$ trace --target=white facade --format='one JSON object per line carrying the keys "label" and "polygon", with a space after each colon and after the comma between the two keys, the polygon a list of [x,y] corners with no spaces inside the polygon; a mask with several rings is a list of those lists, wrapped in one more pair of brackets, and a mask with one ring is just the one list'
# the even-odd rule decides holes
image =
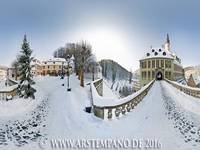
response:
{"label": "white facade", "polygon": [[0,69],[0,80],[5,80],[7,76],[7,68],[3,68],[5,67],[1,68]]}

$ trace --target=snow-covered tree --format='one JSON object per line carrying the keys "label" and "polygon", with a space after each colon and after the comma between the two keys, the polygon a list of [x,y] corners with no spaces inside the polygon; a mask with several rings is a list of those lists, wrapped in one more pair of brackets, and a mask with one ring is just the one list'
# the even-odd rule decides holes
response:
{"label": "snow-covered tree", "polygon": [[32,54],[32,49],[31,51],[28,41],[27,43],[26,35],[24,35],[23,43],[21,48],[20,55],[18,57],[19,70],[20,82],[18,86],[18,92],[19,96],[25,98],[29,98],[29,97],[34,99],[35,98],[34,94],[36,91],[31,85],[35,84],[34,83],[33,79],[33,75],[31,73],[31,66],[30,64],[33,59]]}

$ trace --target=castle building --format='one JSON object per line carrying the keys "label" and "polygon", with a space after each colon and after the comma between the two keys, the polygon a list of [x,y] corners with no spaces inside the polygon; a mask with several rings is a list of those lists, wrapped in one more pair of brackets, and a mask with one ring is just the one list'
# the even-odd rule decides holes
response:
{"label": "castle building", "polygon": [[167,38],[165,43],[164,46],[163,46],[159,48],[150,48],[149,52],[147,52],[145,56],[140,60],[140,81],[141,87],[147,84],[152,80],[154,79],[161,80],[165,78],[171,80],[176,81],[185,79],[184,78],[184,70],[181,64],[181,59],[177,56],[171,51],[171,46],[169,36],[167,33]]}

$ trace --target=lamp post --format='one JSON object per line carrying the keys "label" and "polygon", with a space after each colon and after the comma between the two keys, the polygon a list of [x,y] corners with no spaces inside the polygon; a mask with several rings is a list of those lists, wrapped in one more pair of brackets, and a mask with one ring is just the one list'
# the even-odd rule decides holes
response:
{"label": "lamp post", "polygon": [[67,59],[67,64],[68,62],[67,69],[67,91],[71,91],[71,89],[69,85],[69,77],[70,75],[69,70],[70,56],[68,54]]}
{"label": "lamp post", "polygon": [[63,70],[64,65],[63,67],[64,62],[62,62],[62,66],[61,75],[61,79],[64,79],[64,68]]}

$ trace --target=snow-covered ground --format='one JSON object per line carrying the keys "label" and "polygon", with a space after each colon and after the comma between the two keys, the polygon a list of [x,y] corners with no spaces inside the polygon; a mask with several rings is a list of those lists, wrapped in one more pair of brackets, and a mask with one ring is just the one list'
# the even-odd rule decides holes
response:
{"label": "snow-covered ground", "polygon": [[[108,92],[109,90],[108,95],[112,95],[115,97],[119,97],[117,98],[125,97],[119,92],[123,90],[123,86],[125,89],[125,87],[132,91],[133,92],[130,92],[131,95],[134,91],[134,86],[135,82],[129,83],[129,81],[127,80],[116,80],[113,85],[113,82],[111,80],[105,79],[104,78],[104,83],[107,89],[108,86],[110,88],[107,90]],[[110,91],[111,91],[112,94],[109,94]]]}
{"label": "snow-covered ground", "polygon": [[[199,110],[200,104],[199,99],[187,95],[179,91],[164,81],[154,83],[147,96],[137,106],[134,110],[121,118],[110,121],[102,120],[84,111],[85,103],[89,98],[89,85],[84,88],[80,87],[76,76],[72,75],[70,78],[71,92],[67,92],[66,86],[60,86],[64,83],[66,84],[66,79],[62,80],[58,77],[40,77],[36,79],[36,88],[38,92],[36,96],[36,100],[29,100],[24,103],[22,99],[21,105],[26,109],[16,109],[16,114],[13,112],[11,116],[0,115],[0,149],[6,150],[9,149],[32,150],[37,150],[41,149],[39,144],[40,138],[49,140],[50,139],[79,139],[83,138],[90,139],[119,139],[117,138],[141,139],[145,140],[150,139],[158,139],[162,145],[160,149],[169,150],[178,150],[176,149],[187,150],[189,149],[196,150],[200,149],[200,114]],[[50,150],[50,144],[45,146],[45,148]],[[13,101],[13,105],[20,102]],[[21,107],[18,103],[16,107]]]}

